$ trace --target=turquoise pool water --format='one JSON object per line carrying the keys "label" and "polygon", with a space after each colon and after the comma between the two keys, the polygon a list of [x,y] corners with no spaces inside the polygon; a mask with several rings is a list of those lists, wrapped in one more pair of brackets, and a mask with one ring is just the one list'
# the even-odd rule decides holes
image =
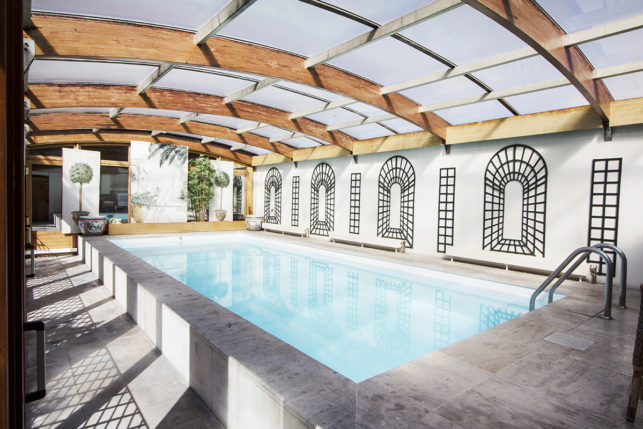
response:
{"label": "turquoise pool water", "polygon": [[[155,267],[352,380],[359,382],[516,317],[528,311],[529,298],[533,290],[527,288],[334,252],[241,234],[110,239],[116,244]],[[545,297],[536,306],[545,305]]]}

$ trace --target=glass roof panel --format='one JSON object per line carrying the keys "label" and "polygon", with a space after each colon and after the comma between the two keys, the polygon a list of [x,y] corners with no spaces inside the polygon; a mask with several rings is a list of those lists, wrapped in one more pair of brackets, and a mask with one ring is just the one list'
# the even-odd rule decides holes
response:
{"label": "glass roof panel", "polygon": [[345,98],[340,94],[309,86],[288,81],[280,81],[274,86],[282,87],[294,90],[302,93],[309,94],[314,97],[317,97],[326,101],[335,101],[340,99]]}
{"label": "glass roof panel", "polygon": [[34,114],[57,113],[63,112],[78,113],[107,113],[112,109],[109,107],[66,107],[64,108],[34,108],[30,110],[30,115]]}
{"label": "glass roof panel", "polygon": [[579,46],[581,50],[596,69],[623,64],[643,59],[643,29],[637,30],[583,44]]}
{"label": "glass roof panel", "polygon": [[643,71],[635,73],[619,76],[603,79],[605,84],[615,100],[620,100],[641,97],[643,97]]}
{"label": "glass roof panel", "polygon": [[338,15],[296,0],[262,0],[256,2],[220,31],[219,35],[230,37],[276,48],[305,56],[311,56],[364,33],[370,28]]}
{"label": "glass roof panel", "polygon": [[519,95],[506,98],[507,102],[511,104],[520,114],[528,114],[588,105],[587,101],[572,85],[568,86],[540,91],[532,93]]}
{"label": "glass roof panel", "polygon": [[273,153],[273,152],[270,151],[262,148],[250,146],[247,147],[242,150],[257,155],[261,155]]}
{"label": "glass roof panel", "polygon": [[178,69],[173,69],[160,79],[154,86],[154,87],[196,92],[215,95],[221,97],[231,94],[249,86],[254,85],[252,81],[223,76],[215,74]]}
{"label": "glass roof panel", "polygon": [[536,0],[540,5],[559,25],[566,33],[571,33],[587,29],[643,13],[643,3],[639,0]]}
{"label": "glass roof panel", "polygon": [[403,119],[393,119],[388,121],[383,121],[382,123],[400,133],[406,133],[420,131],[423,129]]}
{"label": "glass roof panel", "polygon": [[434,112],[453,125],[457,125],[469,123],[504,118],[514,116],[499,101],[492,100],[484,102],[445,109]]}
{"label": "glass roof panel", "polygon": [[388,0],[370,0],[366,2],[362,0],[327,0],[324,2],[337,6],[381,25],[407,14],[417,9],[434,1],[420,0],[398,0],[394,1]]}
{"label": "glass roof panel", "polygon": [[322,145],[320,143],[312,139],[305,137],[300,137],[296,138],[284,140],[281,142],[298,149],[305,148],[316,147]]}
{"label": "glass roof panel", "polygon": [[531,58],[506,64],[488,69],[482,70],[472,74],[494,90],[504,89],[552,79],[563,75],[552,65],[542,57],[537,56]]}
{"label": "glass roof panel", "polygon": [[242,100],[280,109],[290,112],[294,112],[314,107],[319,106],[320,102],[319,100],[290,91],[273,87],[268,87],[252,93],[244,97]]}
{"label": "glass roof panel", "polygon": [[72,14],[133,21],[195,30],[201,27],[227,4],[230,0],[138,0],[134,1],[128,0],[32,0],[32,11],[40,11]]}
{"label": "glass roof panel", "polygon": [[354,110],[367,116],[376,116],[386,114],[387,112],[383,110],[365,103],[357,102],[346,107],[349,109]]}
{"label": "glass roof panel", "polygon": [[137,114],[142,115],[161,116],[165,116],[175,118],[179,118],[191,112],[178,111],[174,110],[157,109],[135,108],[126,108],[121,111],[121,114]]}
{"label": "glass roof panel", "polygon": [[388,37],[352,51],[328,62],[328,64],[341,68],[356,75],[361,76],[381,85],[389,85],[410,79],[446,69],[446,66],[415,49],[399,41]]}
{"label": "glass roof panel", "polygon": [[271,126],[267,126],[251,131],[251,133],[259,135],[265,137],[269,138],[282,136],[293,132],[291,131],[283,130],[283,129]]}
{"label": "glass roof panel", "polygon": [[349,128],[343,129],[341,131],[355,138],[360,140],[379,137],[394,135],[394,133],[376,123],[373,123]]}
{"label": "glass roof panel", "polygon": [[29,69],[29,83],[97,83],[131,85],[136,85],[155,70],[158,68],[151,66],[119,63],[84,61],[69,61],[45,60],[35,59]]}
{"label": "glass roof panel", "polygon": [[401,34],[408,37],[456,64],[462,64],[524,47],[525,43],[511,33],[482,14],[466,5],[454,9],[401,32]]}
{"label": "glass roof panel", "polygon": [[193,119],[193,121],[207,123],[231,128],[236,129],[248,126],[256,123],[256,122],[232,117],[215,115],[207,114],[202,114]]}
{"label": "glass roof panel", "polygon": [[358,120],[365,119],[360,115],[342,108],[335,109],[329,110],[311,115],[306,116],[306,118],[328,125],[338,124]]}
{"label": "glass roof panel", "polygon": [[409,89],[400,93],[423,105],[427,105],[474,95],[486,93],[483,89],[465,77],[460,76]]}

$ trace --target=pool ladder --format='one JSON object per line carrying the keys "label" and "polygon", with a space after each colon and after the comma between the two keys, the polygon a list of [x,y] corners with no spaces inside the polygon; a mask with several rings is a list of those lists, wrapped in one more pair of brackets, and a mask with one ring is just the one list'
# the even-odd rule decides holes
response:
{"label": "pool ladder", "polygon": [[535,310],[535,303],[537,298],[546,288],[575,258],[582,254],[558,280],[550,289],[548,299],[548,303],[552,303],[555,290],[568,278],[590,253],[595,253],[606,263],[606,270],[605,305],[602,317],[604,319],[612,319],[611,315],[612,293],[612,275],[614,272],[614,265],[607,254],[602,249],[608,249],[616,253],[621,258],[621,269],[619,307],[626,308],[626,290],[627,268],[627,260],[622,250],[612,244],[601,243],[588,247],[581,247],[573,251],[545,281],[535,291],[532,295],[530,301],[529,311]]}

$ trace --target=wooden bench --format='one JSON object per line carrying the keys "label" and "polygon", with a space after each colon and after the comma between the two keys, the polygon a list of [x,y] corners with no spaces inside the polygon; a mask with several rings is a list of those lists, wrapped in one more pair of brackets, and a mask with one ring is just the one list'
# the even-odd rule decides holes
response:
{"label": "wooden bench", "polygon": [[287,234],[299,236],[304,237],[309,237],[309,230],[308,228],[289,226],[290,225],[270,224],[264,222],[262,226],[265,231],[272,232],[280,233],[283,235]]}
{"label": "wooden bench", "polygon": [[361,247],[367,247],[393,251],[403,253],[405,253],[406,245],[406,241],[399,239],[377,237],[367,237],[355,234],[330,233],[329,238],[331,242],[335,242],[347,244],[358,245]]}
{"label": "wooden bench", "polygon": [[[564,258],[559,261],[551,261],[538,256],[521,255],[501,252],[483,251],[477,251],[472,249],[462,248],[452,248],[447,252],[446,257],[452,261],[464,262],[497,267],[517,271],[527,271],[542,274],[549,274],[558,268],[559,264],[563,262]],[[588,270],[587,266],[583,263],[575,269],[572,275],[576,277],[585,277]]]}

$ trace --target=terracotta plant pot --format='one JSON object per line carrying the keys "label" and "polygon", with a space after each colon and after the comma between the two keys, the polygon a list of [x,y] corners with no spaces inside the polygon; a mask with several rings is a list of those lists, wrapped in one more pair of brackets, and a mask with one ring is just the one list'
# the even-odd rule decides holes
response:
{"label": "terracotta plant pot", "polygon": [[245,220],[247,230],[250,231],[258,231],[262,230],[263,216],[247,216]]}
{"label": "terracotta plant pot", "polygon": [[148,210],[146,206],[142,205],[136,205],[136,204],[132,206],[132,216],[133,220],[137,223],[144,223],[146,219],[148,214]]}
{"label": "terracotta plant pot", "polygon": [[218,221],[224,221],[227,213],[227,210],[215,210],[215,215]]}
{"label": "terracotta plant pot", "polygon": [[88,211],[72,211],[71,213],[73,221],[78,225],[79,224],[79,220],[81,216],[88,216],[90,212]]}

